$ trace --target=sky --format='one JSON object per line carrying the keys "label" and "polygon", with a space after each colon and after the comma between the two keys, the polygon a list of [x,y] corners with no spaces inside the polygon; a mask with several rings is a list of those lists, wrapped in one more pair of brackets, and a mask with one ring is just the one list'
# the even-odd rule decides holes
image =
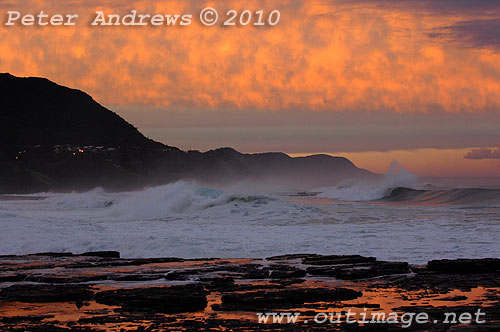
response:
{"label": "sky", "polygon": [[[63,85],[83,90],[136,126],[149,137],[185,149],[206,150],[229,145],[243,152],[283,151],[294,156],[321,153],[346,156],[361,167],[383,173],[395,159],[413,173],[423,176],[500,176],[500,2],[495,0],[390,0],[174,1],[77,0],[63,1],[33,0],[8,0],[0,2],[0,72],[9,72],[18,76],[43,76]],[[110,14],[126,15],[132,10],[145,14],[193,14],[193,23],[188,26],[90,26],[97,10]],[[267,14],[276,9],[282,14],[276,26],[203,26],[197,17],[205,6],[217,9],[222,22],[227,10],[263,10]],[[6,26],[7,12],[13,10],[26,14],[36,14],[41,10],[48,14],[79,14],[76,26]]]}

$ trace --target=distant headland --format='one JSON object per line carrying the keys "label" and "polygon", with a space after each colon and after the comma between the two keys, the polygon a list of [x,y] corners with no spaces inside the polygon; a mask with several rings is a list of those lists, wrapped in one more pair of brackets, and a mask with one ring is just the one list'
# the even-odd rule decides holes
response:
{"label": "distant headland", "polygon": [[132,125],[115,113],[100,105],[87,94],[81,91],[64,87],[43,78],[21,78],[5,73],[0,76],[0,193],[27,193],[32,192],[85,190],[100,187],[110,190],[131,190],[184,179],[213,184],[218,183],[225,185],[241,181],[291,187],[310,187],[336,184],[343,179],[357,177],[377,177],[374,173],[358,168],[346,158],[321,155],[293,158],[283,153],[244,154],[230,148],[222,148],[206,152],[181,150],[147,138]]}

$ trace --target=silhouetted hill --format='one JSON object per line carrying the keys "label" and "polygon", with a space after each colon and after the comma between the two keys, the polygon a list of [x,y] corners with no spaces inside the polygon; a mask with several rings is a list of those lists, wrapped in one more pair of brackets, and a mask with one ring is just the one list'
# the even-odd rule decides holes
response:
{"label": "silhouetted hill", "polygon": [[274,188],[309,187],[333,185],[346,178],[355,177],[372,177],[377,175],[358,168],[346,158],[322,155],[294,158],[282,153],[243,154],[231,148],[222,148],[203,153],[198,151],[185,151],[156,142],[145,137],[135,128],[115,113],[103,107],[82,91],[66,88],[42,78],[18,78],[8,74],[0,74],[0,193],[19,193],[49,191],[87,190],[98,186],[113,190],[130,190],[147,186],[163,184],[182,179],[193,179],[203,183],[229,185],[236,183]]}
{"label": "silhouetted hill", "polygon": [[119,116],[100,105],[84,92],[64,87],[42,78],[20,78],[7,74],[0,74],[0,142],[7,151],[21,150],[25,146],[46,145],[61,145],[132,146],[149,147],[161,144],[148,139],[141,134],[138,130]]}
{"label": "silhouetted hill", "polygon": [[350,161],[346,158],[342,157],[335,157],[327,155],[314,155],[302,157],[291,157],[284,153],[279,152],[248,154],[241,153],[231,148],[223,148],[206,152],[205,154],[212,157],[215,160],[232,160],[242,165],[251,174],[255,177],[268,183],[282,187],[290,183],[293,187],[302,186],[310,187],[328,185],[334,184],[346,178],[353,177],[371,177],[373,173],[358,168]]}

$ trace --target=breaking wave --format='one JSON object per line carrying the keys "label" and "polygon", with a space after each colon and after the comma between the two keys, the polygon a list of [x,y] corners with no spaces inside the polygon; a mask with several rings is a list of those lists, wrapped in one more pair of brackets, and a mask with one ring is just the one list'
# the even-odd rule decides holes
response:
{"label": "breaking wave", "polygon": [[382,201],[397,202],[402,202],[416,204],[445,205],[470,205],[485,204],[489,205],[494,204],[500,204],[500,189],[489,189],[475,188],[461,189],[439,190],[417,190],[409,188],[398,187],[391,190],[390,193],[381,199]]}
{"label": "breaking wave", "polygon": [[[39,252],[78,252],[108,250],[120,251],[123,257],[232,257],[263,257],[292,253],[349,254],[356,253],[378,257],[385,260],[406,260],[420,264],[434,258],[483,257],[485,247],[491,255],[500,255],[498,240],[500,205],[484,203],[500,197],[500,190],[472,189],[422,190],[416,178],[395,166],[393,170],[377,181],[370,183],[347,181],[340,186],[324,189],[333,195],[346,199],[375,199],[376,203],[339,202],[327,199],[316,199],[312,195],[303,197],[258,191],[248,187],[219,190],[184,181],[134,192],[109,193],[99,189],[84,193],[59,194],[49,193],[0,199],[0,254],[25,254]],[[400,184],[414,188],[402,188]],[[444,204],[437,208],[432,204]]]}
{"label": "breaking wave", "polygon": [[329,198],[346,201],[370,201],[385,198],[395,187],[405,187],[417,189],[421,187],[417,177],[409,172],[401,165],[397,161],[393,161],[390,166],[386,174],[379,180],[372,181],[360,179],[352,179],[344,180],[334,187],[323,188],[317,189],[320,193],[317,197]]}
{"label": "breaking wave", "polygon": [[[489,206],[494,205],[500,205],[500,189],[465,188],[455,189],[437,189],[431,185],[422,186],[417,177],[410,173],[401,165],[394,161],[383,178],[377,181],[355,180],[356,179],[345,180],[335,187],[325,188],[318,189],[320,192],[319,197],[335,199],[345,201],[374,201],[397,202],[411,204],[444,205],[473,205],[484,204]],[[428,186],[432,188],[428,190]]]}
{"label": "breaking wave", "polygon": [[239,202],[257,205],[261,204],[265,204],[272,198],[264,196],[236,195],[217,189],[197,186],[197,184],[192,182],[179,181],[171,184],[145,189],[144,191],[136,192],[125,197],[113,205],[111,214],[116,217],[124,218],[143,219],[159,219],[175,215],[187,213],[197,212],[216,207]]}
{"label": "breaking wave", "polygon": [[268,196],[241,194],[223,191],[215,188],[201,187],[194,182],[180,181],[174,183],[145,189],[141,191],[125,193],[109,193],[100,188],[84,193],[52,194],[41,194],[47,196],[44,201],[57,210],[103,210],[105,215],[122,218],[149,219],[162,218],[185,213],[197,212],[219,206],[230,204],[250,204],[250,206],[258,206],[267,204],[276,199]]}
{"label": "breaking wave", "polygon": [[[77,208],[78,209],[86,209],[105,208],[110,206],[114,204],[115,199],[111,195],[107,193],[101,188],[97,188],[93,190],[85,193],[78,193],[74,192],[65,194],[49,194],[45,200],[51,204],[55,207],[59,209],[67,209],[69,210]],[[46,193],[42,193],[41,196],[47,195]]]}

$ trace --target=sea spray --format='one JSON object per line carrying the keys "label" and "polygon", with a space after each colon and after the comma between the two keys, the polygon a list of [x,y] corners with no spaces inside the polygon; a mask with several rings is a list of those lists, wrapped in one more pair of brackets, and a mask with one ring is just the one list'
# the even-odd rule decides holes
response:
{"label": "sea spray", "polygon": [[400,164],[396,161],[393,161],[390,165],[388,170],[381,180],[348,179],[341,182],[335,187],[320,188],[316,191],[322,192],[317,196],[325,198],[329,198],[347,201],[367,201],[379,199],[385,197],[391,189],[398,187],[403,187],[416,189],[421,188],[417,177],[409,172]]}
{"label": "sea spray", "polygon": [[156,187],[148,188],[142,191],[135,192],[115,204],[112,209],[111,215],[117,217],[139,219],[159,219],[179,214],[198,211],[214,205],[220,204],[223,200],[223,191],[210,188],[201,188],[193,182],[181,181]]}
{"label": "sea spray", "polygon": [[[36,196],[46,199],[0,200],[0,254],[23,254],[39,252],[80,252],[102,250],[117,250],[125,257],[182,257],[186,258],[207,257],[264,257],[293,253],[340,254],[358,254],[377,257],[382,260],[407,260],[413,263],[424,263],[431,258],[484,257],[484,248],[489,247],[488,255],[500,256],[498,237],[500,230],[498,204],[486,203],[493,197],[499,197],[495,191],[475,189],[431,192],[439,195],[439,205],[419,204],[408,204],[406,199],[396,203],[346,202],[324,198],[275,195],[254,191],[250,192],[207,188],[195,183],[182,182],[135,192],[110,193],[99,190],[84,193],[62,194],[44,193]],[[386,185],[411,184],[389,180]],[[444,194],[448,203],[452,197],[453,205],[442,205]],[[468,204],[457,207],[456,202]],[[384,185],[382,178],[378,185]]]}
{"label": "sea spray", "polygon": [[258,208],[276,199],[263,195],[245,193],[241,192],[224,191],[219,189],[201,186],[195,182],[189,181],[179,181],[174,183],[156,187],[148,188],[142,191],[132,193],[115,203],[111,209],[111,216],[122,219],[141,220],[148,220],[155,219],[162,220],[182,215],[199,214],[203,211],[219,207],[221,217],[236,213],[241,209],[254,208]]}
{"label": "sea spray", "polygon": [[57,194],[51,194],[45,193],[41,194],[42,196],[47,195],[46,202],[52,204],[61,209],[66,209],[70,210],[75,209],[86,209],[103,208],[111,206],[114,202],[116,198],[111,195],[101,188],[97,188],[87,192],[81,193],[71,192],[73,193]]}

